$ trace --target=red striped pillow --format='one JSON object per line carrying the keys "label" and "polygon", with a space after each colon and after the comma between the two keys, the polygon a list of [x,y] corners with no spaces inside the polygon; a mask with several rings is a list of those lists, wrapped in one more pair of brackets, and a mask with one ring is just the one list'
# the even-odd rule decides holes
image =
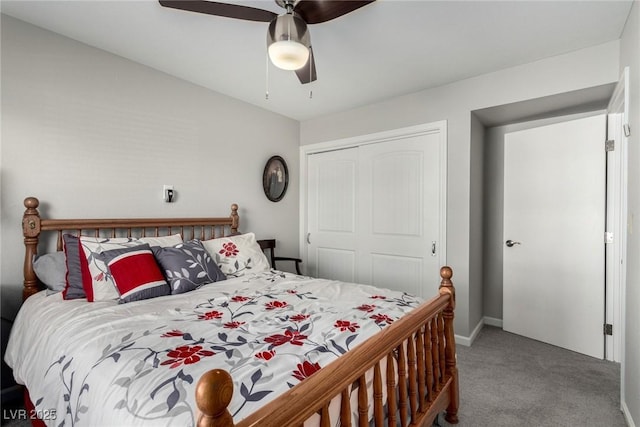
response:
{"label": "red striped pillow", "polygon": [[148,244],[126,248],[109,250],[102,253],[103,260],[108,267],[113,280],[120,295],[120,303],[142,300],[170,294],[170,288],[157,264],[153,254]]}

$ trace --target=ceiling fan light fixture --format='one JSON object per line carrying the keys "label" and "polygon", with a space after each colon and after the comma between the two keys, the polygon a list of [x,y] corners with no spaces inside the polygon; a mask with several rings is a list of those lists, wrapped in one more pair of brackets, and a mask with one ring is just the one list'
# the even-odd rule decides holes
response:
{"label": "ceiling fan light fixture", "polygon": [[306,23],[298,15],[291,11],[287,13],[279,16],[274,19],[270,23],[267,35],[267,42],[269,58],[276,67],[286,70],[297,70],[305,66],[309,58],[310,35]]}
{"label": "ceiling fan light fixture", "polygon": [[307,62],[309,58],[309,49],[299,42],[292,40],[282,40],[271,44],[268,48],[269,56],[273,64],[277,67],[286,70],[296,70],[302,68]]}

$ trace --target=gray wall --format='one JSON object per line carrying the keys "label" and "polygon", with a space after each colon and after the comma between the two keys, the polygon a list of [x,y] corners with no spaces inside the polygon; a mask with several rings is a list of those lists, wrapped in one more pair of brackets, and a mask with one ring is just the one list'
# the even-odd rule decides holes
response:
{"label": "gray wall", "polygon": [[626,326],[625,331],[623,395],[628,416],[632,418],[633,425],[640,426],[640,3],[635,0],[621,40],[620,69],[630,66],[630,123],[632,131],[629,141],[628,160],[628,216],[629,222],[627,240],[626,303]]}
{"label": "gray wall", "polygon": [[483,227],[484,234],[483,247],[483,315],[493,320],[502,319],[502,295],[503,277],[502,273],[503,261],[503,217],[504,195],[504,161],[503,142],[506,126],[486,128],[484,135],[485,154],[484,165],[484,203],[483,210],[484,214]]}
{"label": "gray wall", "polygon": [[619,42],[616,41],[461,81],[451,84],[399,97],[336,114],[301,122],[301,145],[339,139],[447,119],[448,133],[447,257],[447,261],[454,269],[454,281],[457,290],[456,333],[468,337],[482,319],[477,296],[482,288],[482,273],[477,266],[482,254],[477,253],[479,245],[471,242],[482,231],[470,214],[483,211],[478,205],[483,199],[474,193],[477,187],[471,181],[479,176],[473,166],[481,162],[482,150],[471,148],[471,111],[617,82],[619,75]]}
{"label": "gray wall", "polygon": [[484,127],[480,120],[474,114],[470,113],[471,124],[470,131],[470,216],[469,220],[470,228],[469,244],[470,248],[469,257],[469,276],[478,279],[469,281],[469,319],[478,319],[475,325],[470,322],[470,335],[478,332],[482,324],[478,320],[483,318],[483,291],[484,287],[483,274],[484,267],[483,260],[483,243],[485,238],[483,226],[484,218],[484,164],[485,158]]}
{"label": "gray wall", "polygon": [[[240,205],[241,231],[255,231],[259,237],[277,237],[281,254],[297,255],[299,190],[298,179],[299,122],[295,121],[188,83],[138,64],[2,15],[2,75],[1,218],[1,266],[2,316],[12,318],[21,301],[24,247],[20,226],[25,196],[37,196],[41,201],[43,215],[54,218],[221,216],[228,215],[232,202]],[[267,201],[262,189],[262,172],[267,159],[274,154],[282,155],[288,163],[291,175],[289,191],[280,203]],[[175,204],[162,203],[162,184],[173,184],[178,196]]]}

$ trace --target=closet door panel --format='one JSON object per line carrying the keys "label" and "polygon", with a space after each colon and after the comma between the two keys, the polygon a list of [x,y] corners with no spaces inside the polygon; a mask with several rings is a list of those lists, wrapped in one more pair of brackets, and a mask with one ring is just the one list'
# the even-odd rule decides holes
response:
{"label": "closet door panel", "polygon": [[356,274],[355,251],[331,248],[327,247],[319,247],[317,251],[317,277],[348,282],[356,282]]}
{"label": "closet door panel", "polygon": [[[393,236],[418,236],[422,234],[421,220],[422,193],[422,171],[424,160],[422,151],[384,151],[371,155],[368,179],[372,188],[371,207],[371,233],[380,236],[388,235]],[[376,151],[381,149],[393,150],[397,147],[392,145],[385,147],[375,147]]]}
{"label": "closet door panel", "polygon": [[359,278],[362,282],[428,297],[437,292],[437,272],[440,266],[438,251],[440,224],[440,134],[424,134],[359,146],[360,183],[359,216],[360,231],[358,241],[358,268]]}
{"label": "closet door panel", "polygon": [[371,256],[371,283],[373,286],[404,291],[413,295],[419,295],[422,293],[421,288],[421,283],[423,275],[423,263],[421,258],[372,253]]}
{"label": "closet door panel", "polygon": [[357,216],[358,171],[357,148],[346,149],[314,154],[308,157],[308,248],[307,271],[311,276],[352,282],[358,281],[356,268]]}

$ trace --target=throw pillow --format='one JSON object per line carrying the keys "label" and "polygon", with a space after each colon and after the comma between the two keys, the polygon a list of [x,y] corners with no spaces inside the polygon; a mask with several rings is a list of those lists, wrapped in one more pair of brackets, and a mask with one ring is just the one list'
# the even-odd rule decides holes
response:
{"label": "throw pillow", "polygon": [[204,248],[201,241],[197,240],[192,240],[169,248],[153,247],[151,248],[170,286],[172,294],[178,294],[191,291],[205,284],[216,282],[227,278],[220,270],[209,254]]}
{"label": "throw pillow", "polygon": [[63,291],[63,299],[68,300],[86,298],[86,294],[84,290],[83,283],[81,263],[81,254],[80,243],[78,237],[64,233],[63,237],[65,258],[66,262],[66,271],[67,269],[65,287]]}
{"label": "throw pillow", "polygon": [[227,276],[238,277],[250,272],[257,272],[266,271],[271,268],[269,261],[257,242],[254,233],[247,233],[241,235],[212,239],[203,241],[204,247],[215,260],[221,271]]}
{"label": "throw pillow", "polygon": [[145,244],[127,248],[107,250],[101,254],[104,261],[108,268],[115,285],[120,295],[119,303],[124,303],[158,297],[170,294],[170,289],[164,277],[157,264],[153,254],[148,244]]}

